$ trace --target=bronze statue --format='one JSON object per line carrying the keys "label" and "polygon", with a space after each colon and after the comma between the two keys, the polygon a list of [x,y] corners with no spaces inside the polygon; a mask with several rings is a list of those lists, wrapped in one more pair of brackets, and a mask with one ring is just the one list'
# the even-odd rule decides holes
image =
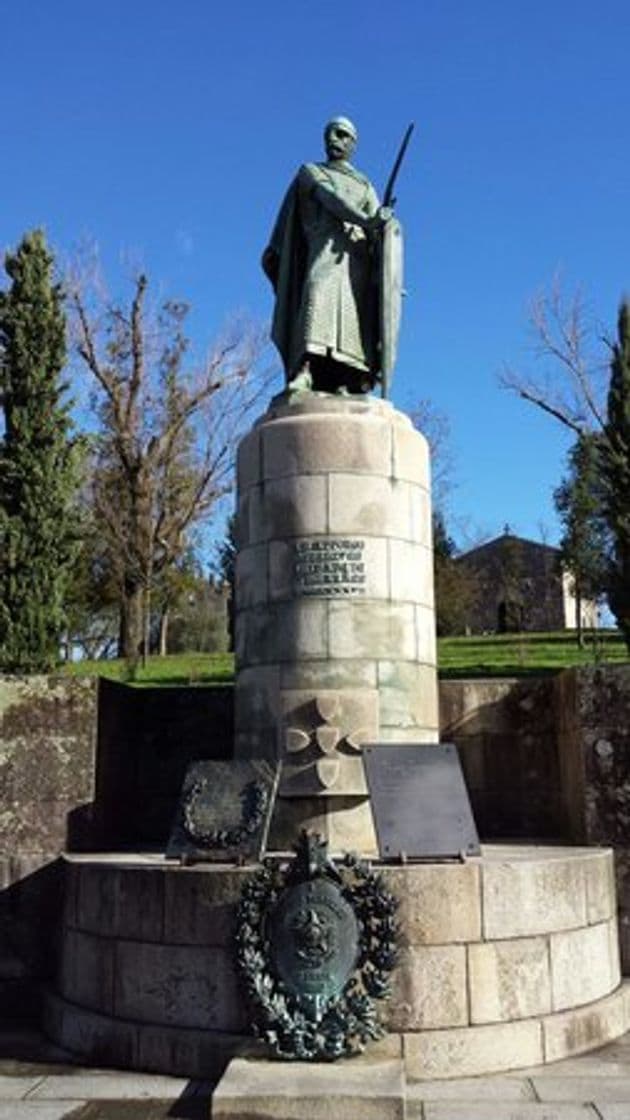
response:
{"label": "bronze statue", "polygon": [[336,117],[327,124],[324,134],[327,161],[303,164],[287,193],[261,263],[277,294],[271,335],[283,359],[289,391],[312,389],[345,393],[366,393],[380,383],[384,396],[395,355],[399,316],[402,267],[402,240],[400,226],[388,206],[381,206],[369,180],[349,163],[357,141],[356,127],[346,117]]}

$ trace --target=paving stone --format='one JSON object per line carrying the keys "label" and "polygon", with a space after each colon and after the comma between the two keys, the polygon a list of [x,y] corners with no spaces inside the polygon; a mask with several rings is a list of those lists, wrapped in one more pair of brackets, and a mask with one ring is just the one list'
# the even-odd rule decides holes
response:
{"label": "paving stone", "polygon": [[598,1099],[593,1102],[597,1109],[598,1115],[598,1120],[628,1120],[630,1113],[627,1103],[616,1102],[606,1102]]}
{"label": "paving stone", "polygon": [[0,1077],[0,1100],[18,1100],[25,1097],[36,1088],[42,1079],[41,1075],[34,1076],[18,1076],[8,1077],[6,1076]]}
{"label": "paving stone", "polygon": [[30,1100],[23,1102],[13,1102],[9,1105],[0,1102],[0,1120],[88,1120],[85,1111],[86,1103],[79,1100],[59,1102],[35,1102]]}
{"label": "paving stone", "polygon": [[435,1101],[444,1100],[473,1102],[478,1101],[535,1101],[534,1090],[526,1077],[498,1075],[492,1076],[409,1083],[407,1087],[407,1101]]}
{"label": "paving stone", "polygon": [[306,1063],[253,1062],[234,1058],[212,1096],[212,1120],[297,1120],[404,1120],[404,1084],[401,1060],[310,1064]]}
{"label": "paving stone", "polygon": [[490,1110],[487,1104],[455,1102],[450,1103],[444,1102],[429,1103],[424,1105],[424,1113],[408,1110],[406,1120],[600,1120],[594,1108],[586,1104],[564,1103],[552,1106],[535,1103],[510,1104],[493,1101]]}
{"label": "paving stone", "polygon": [[630,1114],[630,1075],[626,1076],[587,1077],[577,1076],[549,1076],[531,1078],[538,1098],[543,1102],[580,1100],[585,1102],[608,1101],[626,1102],[627,1118]]}
{"label": "paving stone", "polygon": [[140,1100],[144,1099],[159,1100],[174,1100],[180,1098],[185,1091],[189,1083],[188,1079],[132,1072],[110,1071],[97,1072],[82,1071],[69,1075],[52,1075],[42,1079],[28,1099],[37,1100],[91,1099],[106,1100]]}

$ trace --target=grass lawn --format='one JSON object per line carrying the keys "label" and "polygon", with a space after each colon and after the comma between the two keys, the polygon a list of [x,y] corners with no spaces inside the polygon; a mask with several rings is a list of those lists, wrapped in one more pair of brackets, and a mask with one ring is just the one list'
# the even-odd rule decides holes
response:
{"label": "grass lawn", "polygon": [[438,640],[438,663],[440,676],[444,678],[496,676],[521,676],[552,672],[572,666],[629,662],[628,654],[624,643],[615,631],[590,631],[586,636],[584,649],[578,647],[575,635],[570,632],[480,635],[468,637],[444,638]]}
{"label": "grass lawn", "polygon": [[[579,649],[574,636],[570,632],[491,635],[469,637],[443,638],[438,641],[438,663],[440,676],[446,678],[496,676],[524,676],[556,671],[570,666],[630,662],[624,644],[615,631],[600,631],[587,635],[585,649]],[[138,667],[133,677],[124,661],[83,661],[64,667],[64,671],[76,675],[97,675],[141,686],[162,685],[219,685],[232,681],[234,669],[233,654],[211,654],[189,653],[149,658],[146,668]]]}
{"label": "grass lawn", "polygon": [[232,654],[222,653],[211,654],[191,653],[167,655],[163,657],[154,656],[149,658],[144,669],[139,664],[134,674],[127,664],[124,660],[79,661],[63,667],[64,671],[76,676],[88,676],[95,675],[139,686],[200,685],[218,685],[232,682],[234,673],[234,660]]}

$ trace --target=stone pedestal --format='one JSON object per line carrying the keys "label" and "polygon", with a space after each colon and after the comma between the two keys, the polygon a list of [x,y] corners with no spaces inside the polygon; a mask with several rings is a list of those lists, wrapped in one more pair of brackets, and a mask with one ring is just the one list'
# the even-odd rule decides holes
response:
{"label": "stone pedestal", "polygon": [[[612,852],[600,849],[491,846],[464,864],[423,864],[381,868],[386,888],[400,899],[401,952],[390,1001],[381,1007],[387,1038],[366,1050],[366,1063],[403,1061],[406,1081],[475,1076],[554,1061],[598,1047],[625,1032],[630,1024],[630,987],[620,983]],[[241,889],[252,869],[217,865],[182,868],[158,855],[74,856],[65,861],[66,901],[60,938],[62,957],[56,992],[47,997],[45,1026],[51,1038],[89,1062],[200,1077],[217,1075],[230,1057],[266,1058],[246,1037],[250,1016],[238,984],[233,948],[234,921]],[[219,1116],[294,1116],[290,1110],[266,1113],[267,1097],[306,1093],[309,1084],[328,1092],[352,1092],[354,1061],[313,1065],[302,1078],[299,1064],[263,1061],[248,1078],[229,1076],[219,1094]],[[381,1099],[382,1116],[398,1116],[393,1103]],[[257,1094],[265,1105],[258,1111],[250,1097]]]}
{"label": "stone pedestal", "polygon": [[289,843],[294,819],[323,831],[334,848],[354,846],[372,852],[374,841],[360,752],[362,742],[429,742],[438,740],[438,720],[428,448],[425,438],[387,401],[306,394],[290,403],[279,399],[241,442],[238,459],[236,598],[236,755],[282,758],[285,772],[280,798],[300,803],[285,807],[275,838],[280,847]]}

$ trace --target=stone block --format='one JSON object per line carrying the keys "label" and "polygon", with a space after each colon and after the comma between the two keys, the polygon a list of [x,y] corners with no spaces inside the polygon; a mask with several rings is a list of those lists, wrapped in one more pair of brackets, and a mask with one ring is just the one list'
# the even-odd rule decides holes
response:
{"label": "stone block", "polygon": [[234,692],[235,727],[237,731],[254,729],[263,727],[268,728],[277,726],[279,703],[280,671],[278,665],[260,665],[253,668],[244,668],[239,672]]}
{"label": "stone block", "polygon": [[242,438],[239,444],[237,454],[237,484],[240,494],[249,487],[260,482],[262,478],[261,442],[259,428],[254,428]]}
{"label": "stone block", "polygon": [[271,601],[286,600],[293,598],[294,588],[295,540],[277,540],[269,542],[269,597]]}
{"label": "stone block", "polygon": [[613,854],[609,851],[594,850],[584,861],[584,869],[586,889],[587,916],[588,922],[592,924],[615,917],[616,911],[615,883]]}
{"label": "stone block", "polygon": [[99,866],[91,863],[77,865],[78,887],[76,910],[76,924],[80,929],[107,937],[126,936],[160,940],[163,928],[163,876],[159,870],[138,869],[121,872],[110,866]]}
{"label": "stone block", "polygon": [[428,489],[430,488],[430,475],[429,448],[426,438],[416,429],[396,422],[393,428],[393,473],[394,477],[416,483]]}
{"label": "stone block", "polygon": [[114,971],[114,959],[115,943],[81,931],[67,930],[64,933],[59,985],[61,994],[73,1003],[97,1011],[107,1013],[113,1011]]}
{"label": "stone block", "polygon": [[587,1006],[573,1009],[546,1017],[543,1022],[543,1031],[545,1062],[552,1062],[592,1050],[624,1034],[630,1026],[630,984],[627,980],[623,985],[611,994]]}
{"label": "stone block", "polygon": [[435,726],[419,726],[407,728],[389,727],[381,725],[379,733],[379,742],[402,743],[406,742],[420,744],[430,743],[439,741],[439,729]]}
{"label": "stone block", "polygon": [[611,921],[580,929],[550,934],[550,950],[553,1010],[558,1011],[588,1003],[609,993],[619,982],[617,962],[611,958]]}
{"label": "stone block", "polygon": [[482,878],[484,917],[484,937],[488,939],[504,939],[575,928],[586,925],[586,899],[582,860],[548,853],[538,859],[532,857],[531,849],[527,861],[518,858],[492,859],[484,863]]}
{"label": "stone block", "polygon": [[237,553],[235,564],[235,601],[237,610],[267,602],[268,595],[268,553],[267,545],[263,544],[241,549]]}
{"label": "stone block", "polygon": [[301,830],[305,828],[320,835],[327,840],[331,854],[342,854],[348,851],[354,851],[369,857],[378,856],[378,849],[369,799],[365,797],[335,797],[277,798],[269,834],[268,851],[290,851]]}
{"label": "stone block", "polygon": [[377,666],[374,660],[340,659],[329,658],[321,661],[308,662],[284,663],[280,665],[280,680],[282,689],[301,689],[318,692],[320,689],[375,688],[377,683]]}
{"label": "stone block", "polygon": [[277,728],[270,728],[252,729],[234,732],[234,758],[239,759],[255,758],[275,761],[279,756],[279,742]]}
{"label": "stone block", "polygon": [[330,601],[329,606],[329,654],[334,658],[357,658],[394,659],[414,661],[416,653],[415,618],[413,604],[349,601]]}
{"label": "stone block", "polygon": [[271,479],[300,474],[328,473],[332,471],[351,472],[361,474],[389,476],[392,468],[391,425],[388,418],[376,416],[322,415],[304,415],[284,418],[264,426],[262,430],[264,478]]}
{"label": "stone block", "polygon": [[475,1076],[491,1071],[498,1072],[541,1063],[543,1059],[541,1025],[536,1019],[517,1022],[404,1034],[406,1076],[411,1080],[417,1080]]}
{"label": "stone block", "polygon": [[404,1120],[404,1084],[401,1060],[372,1061],[368,1064],[357,1060],[335,1063],[270,1062],[233,1059],[212,1096],[212,1120],[287,1120],[329,1120],[333,1117],[343,1120]]}
{"label": "stone block", "polygon": [[77,924],[77,913],[79,881],[79,868],[74,864],[66,859],[64,862],[64,872],[63,885],[64,895],[63,918],[63,926],[75,927]]}
{"label": "stone block", "polygon": [[424,669],[425,673],[419,673],[420,687],[414,691],[381,686],[379,693],[380,699],[381,727],[396,728],[416,728],[429,725],[437,730],[438,725],[436,688],[434,678],[434,671],[425,666],[417,666],[420,670]]}
{"label": "stone block", "polygon": [[93,1064],[111,1068],[133,1067],[137,1063],[138,1041],[138,1028],[136,1024],[121,1022],[71,1004],[49,992],[44,999],[43,1027],[46,1034],[60,1045],[78,1055],[82,1055]]}
{"label": "stone block", "polygon": [[327,629],[327,603],[323,601],[301,600],[258,607],[238,613],[236,633],[236,653],[239,671],[248,666],[262,664],[313,658],[326,658],[328,650]]}
{"label": "stone block", "polygon": [[398,913],[403,944],[414,946],[474,941],[479,939],[481,930],[480,887],[479,865],[469,862],[462,865],[450,864],[434,865],[422,864],[401,868],[384,868],[383,873],[387,887],[400,900]]}
{"label": "stone block", "polygon": [[418,603],[433,607],[433,552],[425,546],[408,541],[390,538],[388,542],[390,573],[390,594],[393,601]]}
{"label": "stone block", "polygon": [[410,485],[409,495],[410,511],[410,539],[417,544],[422,545],[432,552],[433,546],[432,515],[430,495],[427,491],[416,485]]}
{"label": "stone block", "polygon": [[551,1010],[551,988],[548,945],[544,936],[469,945],[468,952],[471,1022],[477,1024],[520,1019],[546,1014]]}
{"label": "stone block", "polygon": [[277,479],[264,484],[260,498],[260,504],[254,512],[254,540],[280,540],[292,537],[301,537],[326,533],[328,529],[327,518],[327,479],[322,475],[303,475],[287,478]]}
{"label": "stone block", "polygon": [[235,915],[243,883],[249,872],[245,869],[218,867],[210,869],[204,866],[196,869],[182,869],[176,873],[165,876],[164,940],[169,944],[231,947],[233,938]]}
{"label": "stone block", "polygon": [[238,1033],[246,1028],[247,1022],[235,974],[232,950],[214,947],[210,953],[206,947],[173,946],[121,941],[117,945],[114,1008],[115,1016],[140,1021]]}
{"label": "stone block", "polygon": [[435,666],[437,661],[436,626],[435,613],[432,606],[428,607],[421,605],[415,605],[415,616],[417,651],[416,655],[419,662]]}
{"label": "stone block", "polygon": [[161,1026],[141,1025],[138,1029],[138,1067],[143,1070],[168,1071],[173,1076],[186,1076],[211,1081],[218,1080],[231,1058],[248,1049],[253,1049],[253,1041],[244,1036],[227,1034],[222,1032],[190,1029],[183,1030]]}
{"label": "stone block", "polygon": [[330,534],[393,537],[409,540],[415,539],[412,532],[410,484],[387,478],[375,477],[358,479],[356,475],[336,473],[328,477],[329,497],[329,517],[328,528]]}
{"label": "stone block", "polygon": [[466,978],[466,951],[463,945],[425,946],[410,946],[401,950],[398,966],[392,976],[392,996],[386,1007],[384,1015],[389,1030],[410,1031],[465,1026],[468,1021],[468,1008]]}

